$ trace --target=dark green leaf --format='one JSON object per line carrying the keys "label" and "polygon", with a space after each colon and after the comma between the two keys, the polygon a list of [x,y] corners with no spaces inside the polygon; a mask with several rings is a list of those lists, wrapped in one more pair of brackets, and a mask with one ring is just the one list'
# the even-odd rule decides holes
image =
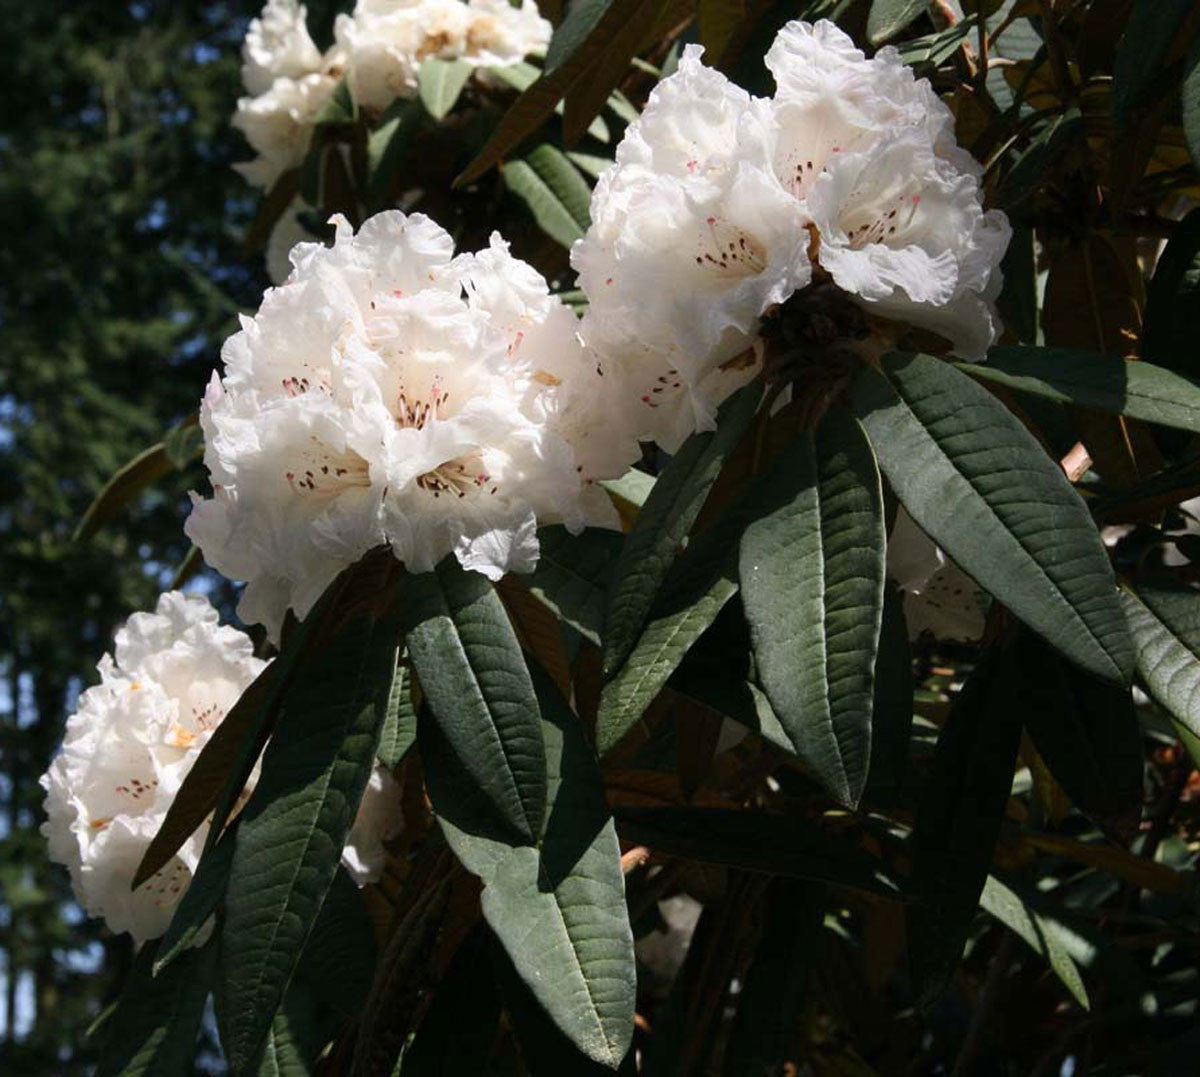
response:
{"label": "dark green leaf", "polygon": [[1188,587],[1166,587],[1143,585],[1135,591],[1121,591],[1136,651],[1138,674],[1154,700],[1195,736],[1200,736],[1200,593]]}
{"label": "dark green leaf", "polygon": [[1200,169],[1200,36],[1198,36],[1187,57],[1184,76],[1181,88],[1181,100],[1182,122],[1189,151],[1193,164]]}
{"label": "dark green leaf", "polygon": [[612,0],[570,0],[567,6],[566,15],[561,24],[555,29],[546,53],[545,66],[546,75],[552,73],[584,43],[612,4]]}
{"label": "dark green leaf", "polygon": [[1058,165],[1074,145],[1078,144],[1084,135],[1083,117],[1077,108],[1071,108],[1048,123],[1016,159],[999,186],[996,199],[998,205],[1010,210],[1039,189],[1048,171]]}
{"label": "dark green leaf", "polygon": [[532,844],[542,829],[547,799],[546,766],[538,704],[521,649],[502,603],[490,582],[478,573],[463,570],[452,556],[431,572],[406,578],[404,596],[408,653],[432,717],[491,809],[484,834]]}
{"label": "dark green leaf", "polygon": [[989,875],[980,896],[981,907],[1015,933],[1037,953],[1045,957],[1055,973],[1076,1001],[1086,1009],[1090,1007],[1089,998],[1077,964],[1077,956],[1087,955],[1092,945],[1048,912],[1040,910],[1037,900],[993,875]]}
{"label": "dark green leaf", "polygon": [[100,1031],[102,1043],[98,1077],[166,1077],[191,1072],[205,1002],[209,994],[216,943],[215,938],[201,948],[187,950],[156,978],[152,973],[158,943],[152,941],[144,945],[138,954],[116,1009]]}
{"label": "dark green leaf", "polygon": [[913,886],[917,902],[908,909],[908,948],[914,985],[923,1004],[936,1002],[958,962],[985,883],[1011,787],[1021,729],[1021,707],[1011,652],[987,652],[958,696],[938,740],[936,752],[924,785],[913,828]]}
{"label": "dark green leaf", "polygon": [[1014,228],[1013,235],[1001,265],[1004,283],[997,305],[1005,327],[1021,341],[1030,344],[1036,343],[1037,334],[1038,298],[1033,229],[1026,226]]}
{"label": "dark green leaf", "polygon": [[232,863],[236,831],[230,829],[217,844],[202,857],[192,880],[175,910],[167,931],[158,945],[153,970],[155,976],[160,975],[163,968],[181,954],[187,952],[224,897]]}
{"label": "dark green leaf", "polygon": [[959,364],[960,368],[976,379],[1062,403],[1070,403],[1178,429],[1200,432],[1200,382],[1145,361],[1131,361],[1095,353],[1058,348],[996,347],[990,353],[986,364]]}
{"label": "dark green leaf", "polygon": [[392,685],[377,755],[380,762],[390,770],[394,770],[405,756],[415,741],[417,718],[412,696],[412,674],[403,657],[397,668]]}
{"label": "dark green leaf", "polygon": [[319,1053],[322,1046],[314,998],[306,984],[292,982],[280,1010],[276,1013],[259,1056],[249,1069],[256,1077],[309,1077],[315,1072]]}
{"label": "dark green leaf", "polygon": [[1120,126],[1126,123],[1134,109],[1148,104],[1163,72],[1172,42],[1185,20],[1194,10],[1194,0],[1135,0],[1119,44],[1114,64],[1112,102],[1114,118]]}
{"label": "dark green leaf", "polygon": [[879,45],[896,36],[929,9],[929,0],[873,0],[867,22],[867,38],[872,45]]}
{"label": "dark green leaf", "polygon": [[797,750],[836,799],[850,806],[857,805],[866,780],[870,757],[874,670],[883,608],[886,536],[880,478],[870,446],[859,424],[846,413],[839,410],[829,412],[816,434],[804,433],[786,454],[788,468],[797,478],[794,494],[782,505],[751,523],[741,538],[738,573],[759,676],[774,712]]}
{"label": "dark green leaf", "polygon": [[500,1017],[500,1004],[490,960],[491,934],[481,922],[459,947],[418,1028],[411,1046],[405,1051],[399,1077],[445,1077],[485,1073]]}
{"label": "dark green leaf", "polygon": [[395,589],[396,563],[386,551],[355,577],[351,594],[336,623],[324,626],[330,634],[298,670],[283,700],[280,721],[263,757],[262,773],[240,819],[227,896],[227,912],[220,960],[222,997],[227,1022],[226,1053],[234,1070],[245,1067],[261,1048],[336,873],[343,848],[372,769],[396,663],[399,630]]}
{"label": "dark green leaf", "polygon": [[473,66],[461,60],[445,60],[431,57],[421,62],[417,72],[418,95],[426,110],[434,120],[441,121],[452,110],[467,82],[474,72]]}
{"label": "dark green leaf", "polygon": [[1142,750],[1140,728],[1129,690],[1091,677],[1065,661],[1031,632],[1019,632],[1016,645],[1017,689],[1023,721],[1047,767],[1074,804],[1122,842],[1128,843],[1135,836],[1141,813],[1142,791]]}
{"label": "dark green leaf", "polygon": [[577,1048],[594,1061],[614,1069],[624,1057],[632,1037],[636,981],[632,937],[626,910],[619,847],[595,759],[583,738],[581,727],[547,674],[535,665],[531,670],[541,707],[549,809],[538,847],[505,844],[482,836],[478,820],[482,804],[476,783],[436,723],[422,719],[419,732],[429,794],[445,836],[462,863],[483,880],[482,906],[485,919],[502,943],[521,978],[550,1018]]}
{"label": "dark green leaf", "polygon": [[804,1054],[806,1025],[802,1013],[811,976],[816,963],[816,945],[824,920],[827,893],[824,885],[780,877],[771,881],[765,896],[762,933],[738,999],[737,1015],[725,1060],[725,1077],[756,1077],[787,1072],[787,1064]]}
{"label": "dark green leaf", "polygon": [[368,206],[382,209],[387,203],[393,178],[400,169],[407,154],[411,151],[410,140],[422,123],[422,107],[417,101],[401,99],[395,102],[383,113],[367,140],[367,176],[366,193]]}
{"label": "dark green leaf", "polygon": [[182,470],[192,462],[200,458],[203,452],[204,435],[198,421],[198,416],[193,416],[171,429],[164,437],[163,446],[169,460],[177,470]]}
{"label": "dark green leaf", "polygon": [[[1144,358],[1170,369],[1200,375],[1200,365],[1195,356],[1197,340],[1200,336],[1200,209],[1193,209],[1179,223],[1158,259],[1152,280],[1148,286],[1142,345]],[[1196,383],[1189,381],[1186,387],[1194,396]],[[1200,98],[1200,85],[1196,92]]]}
{"label": "dark green leaf", "polygon": [[872,716],[871,757],[865,796],[872,802],[891,804],[900,791],[907,768],[913,717],[913,699],[914,681],[908,631],[904,615],[902,592],[889,583],[886,588],[875,673]]}
{"label": "dark green leaf", "polygon": [[614,572],[605,619],[604,646],[604,675],[611,677],[631,653],[677,550],[693,524],[725,460],[749,426],[761,397],[761,384],[757,381],[747,386],[722,407],[716,431],[695,434],[687,440],[659,476],[628,533]]}
{"label": "dark green leaf", "polygon": [[616,813],[618,832],[624,841],[695,861],[827,883],[894,898],[901,896],[893,881],[889,879],[881,864],[842,837],[835,836],[817,823],[805,823],[784,815],[758,811],[672,807],[617,807]]}
{"label": "dark green leaf", "polygon": [[616,563],[623,541],[620,533],[592,527],[572,536],[562,525],[553,525],[539,530],[540,553],[537,567],[528,580],[531,591],[558,616],[594,644],[599,644],[609,578]]}
{"label": "dark green leaf", "polygon": [[347,1018],[357,1018],[365,1003],[373,981],[376,961],[376,945],[373,927],[362,892],[344,868],[339,867],[318,914],[302,956],[301,973],[309,991],[332,1009]]}
{"label": "dark green leaf", "polygon": [[981,387],[948,364],[926,355],[893,355],[885,358],[881,370],[868,369],[855,387],[855,404],[890,484],[917,524],[967,573],[1074,662],[1106,679],[1128,684],[1133,664],[1132,646],[1121,610],[1107,553],[1085,506],[1062,472],[1020,422]]}

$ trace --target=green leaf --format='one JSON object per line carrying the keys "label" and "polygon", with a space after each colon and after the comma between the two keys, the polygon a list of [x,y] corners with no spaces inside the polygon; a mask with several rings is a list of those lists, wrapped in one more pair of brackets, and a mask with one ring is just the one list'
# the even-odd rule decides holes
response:
{"label": "green leaf", "polygon": [[989,354],[987,364],[958,363],[958,367],[975,379],[1061,403],[1072,403],[1113,414],[1200,433],[1200,382],[1145,361],[1131,361],[1101,354],[1058,348],[995,347]]}
{"label": "green leaf", "polygon": [[479,812],[488,810],[475,781],[444,735],[444,728],[422,717],[419,733],[429,795],[446,839],[464,865],[484,881],[481,899],[484,916],[539,1005],[575,1046],[592,1060],[615,1069],[627,1052],[632,1037],[636,982],[632,932],[628,922],[617,834],[604,801],[603,782],[579,724],[547,674],[535,665],[531,670],[541,708],[549,808],[537,847],[506,844],[481,835]]}
{"label": "green leaf", "polygon": [[724,1074],[728,1077],[759,1077],[787,1072],[787,1063],[801,1056],[805,1050],[806,1024],[803,1019],[803,1009],[817,959],[817,945],[824,919],[828,891],[824,885],[787,878],[772,879],[764,899],[762,932],[737,1001],[737,1014],[726,1055]]}
{"label": "green leaf", "polygon": [[855,404],[888,481],[917,524],[969,575],[1075,663],[1106,679],[1128,684],[1133,662],[1132,647],[1116,593],[1115,580],[1103,543],[1082,501],[1061,471],[1019,421],[980,386],[948,364],[926,355],[887,356],[881,370],[867,369],[855,388]]}
{"label": "green leaf", "polygon": [[397,659],[398,620],[394,578],[398,566],[387,550],[354,578],[354,590],[336,623],[323,626],[330,634],[298,670],[284,698],[278,726],[264,753],[261,777],[241,815],[227,895],[227,912],[220,961],[222,1001],[228,1027],[224,1047],[234,1071],[246,1066],[262,1046],[337,871],[340,855],[371,772]]}
{"label": "green leaf", "polygon": [[1047,767],[1077,807],[1123,843],[1129,843],[1136,834],[1141,815],[1143,775],[1141,730],[1129,690],[1093,678],[1066,662],[1034,634],[1022,630],[1017,637],[1016,647],[1018,686],[1023,721]]}
{"label": "green leaf", "polygon": [[617,828],[622,840],[688,860],[827,883],[895,899],[901,896],[894,881],[889,878],[881,863],[846,840],[822,827],[818,822],[807,822],[773,812],[708,808],[618,806],[616,810]]}
{"label": "green leaf", "polygon": [[871,756],[865,795],[870,801],[886,805],[892,803],[899,794],[907,768],[913,719],[913,698],[914,682],[911,651],[904,613],[902,592],[892,584],[886,585],[878,651],[876,657],[872,711]]}
{"label": "green leaf", "polygon": [[1163,88],[1161,78],[1173,40],[1187,18],[1194,10],[1194,0],[1135,0],[1117,50],[1113,71],[1112,105],[1114,118],[1119,126],[1126,124],[1135,109],[1151,102],[1156,89]]}
{"label": "green leaf", "polygon": [[89,539],[106,523],[115,517],[122,508],[137,495],[156,481],[176,470],[182,470],[199,456],[202,446],[202,436],[199,432],[197,417],[192,416],[165,434],[163,441],[146,449],[120,468],[109,480],[89,506],[74,532],[73,541],[80,542]]}
{"label": "green leaf", "polygon": [[918,901],[907,910],[907,938],[914,985],[922,1004],[933,1004],[940,996],[960,958],[988,872],[1011,787],[1021,729],[1021,700],[1012,688],[1016,680],[1011,653],[986,652],[955,701],[942,732],[920,797],[912,835],[913,859],[912,885]]}
{"label": "green leaf", "polygon": [[897,51],[902,62],[914,68],[919,72],[935,69],[945,62],[959,49],[962,42],[972,30],[973,24],[970,20],[963,19],[937,32],[919,37],[908,39],[898,44]]}
{"label": "green leaf", "polygon": [[366,198],[369,206],[376,209],[383,208],[389,201],[389,192],[394,175],[398,172],[410,150],[410,140],[423,121],[422,107],[417,101],[401,99],[395,102],[384,111],[374,129],[368,136]]}
{"label": "green leaf", "polygon": [[187,952],[224,897],[232,864],[236,832],[231,830],[209,851],[202,857],[192,880],[175,910],[167,931],[158,945],[153,970],[155,976],[160,975],[163,968],[183,953]]}
{"label": "green leaf", "polygon": [[877,46],[896,36],[929,9],[929,0],[873,0],[867,22],[867,37],[871,45]]}
{"label": "green leaf", "polygon": [[716,431],[692,434],[658,477],[624,542],[614,573],[605,620],[604,643],[604,675],[611,677],[632,651],[661,584],[675,558],[677,550],[693,524],[725,460],[749,426],[761,398],[762,386],[756,379],[723,405]]}
{"label": "green leaf", "polygon": [[1190,588],[1141,585],[1136,591],[1123,590],[1121,594],[1135,648],[1138,673],[1151,697],[1194,736],[1200,737],[1200,593]]}
{"label": "green leaf", "polygon": [[305,984],[294,982],[289,988],[282,1006],[273,1019],[260,1054],[249,1070],[257,1077],[308,1077],[316,1072],[316,1065],[322,1045],[315,1003],[312,993]]}
{"label": "green leaf", "polygon": [[145,944],[138,953],[116,1009],[100,1030],[102,1041],[98,1077],[163,1077],[191,1072],[205,1002],[208,996],[217,946],[215,938],[201,948],[189,950],[157,977],[152,972],[158,945],[153,941]]}
{"label": "green leaf", "polygon": [[866,781],[870,757],[874,671],[884,599],[886,533],[880,478],[870,446],[859,424],[846,413],[837,409],[828,414],[815,435],[804,433],[786,454],[788,467],[798,478],[792,498],[747,526],[739,547],[739,577],[759,676],[773,709],[798,752],[837,800],[856,807]]}
{"label": "green leaf", "polygon": [[508,188],[528,205],[540,228],[567,248],[584,234],[590,222],[589,211],[591,191],[583,177],[559,149],[542,143],[522,159],[504,164],[503,173]]}
{"label": "green leaf", "polygon": [[999,185],[996,198],[997,204],[1010,211],[1040,188],[1048,171],[1059,165],[1073,146],[1079,144],[1084,136],[1083,117],[1078,109],[1071,108],[1055,118],[1040,130],[1023,152],[1017,157]]}
{"label": "green leaf", "polygon": [[362,892],[344,867],[339,867],[325,897],[301,958],[301,974],[312,995],[345,1018],[356,1018],[365,1004],[375,974],[376,948],[374,930]]}
{"label": "green leaf", "polygon": [[1038,291],[1033,228],[1026,226],[1016,226],[1002,263],[1003,289],[996,302],[1006,329],[1010,330],[1020,341],[1031,345],[1036,343],[1038,319]]}
{"label": "green leaf", "polygon": [[427,112],[435,121],[441,121],[453,108],[474,70],[473,66],[461,60],[446,60],[429,57],[420,63],[417,75],[418,95]]}
{"label": "green leaf", "polygon": [[591,527],[574,536],[559,524],[540,529],[538,537],[540,550],[537,567],[528,580],[531,591],[560,618],[593,643],[599,645],[608,583],[623,542],[620,533]]}
{"label": "green leaf", "polygon": [[465,184],[481,175],[533,131],[548,117],[571,86],[586,74],[593,62],[607,51],[629,20],[635,17],[640,8],[653,0],[612,0],[586,32],[586,38],[558,63],[546,72],[517,99],[497,124],[489,140],[455,182],[456,187]]}
{"label": "green leaf", "polygon": [[[1195,356],[1195,347],[1200,331],[1200,209],[1192,209],[1179,223],[1158,259],[1147,293],[1146,309],[1143,327],[1142,352],[1145,358],[1170,369],[1200,374],[1200,365]],[[1189,381],[1186,388],[1195,396],[1197,383]]]}
{"label": "green leaf", "polygon": [[725,51],[738,32],[747,16],[747,5],[745,0],[698,0],[697,6],[698,38],[709,64],[715,66],[719,64]]}
{"label": "green leaf", "polygon": [[491,936],[486,926],[480,922],[459,947],[423,1018],[399,1068],[399,1077],[445,1077],[485,1073],[500,1019],[500,1001],[490,963]]}
{"label": "green leaf", "polygon": [[357,104],[353,97],[348,79],[343,77],[326,103],[322,106],[315,119],[316,126],[353,124],[358,116]]}
{"label": "green leaf", "polygon": [[393,680],[377,753],[378,760],[390,770],[394,770],[407,754],[416,738],[416,713],[412,696],[412,676],[407,664],[402,656]]}
{"label": "green leaf", "polygon": [[1181,101],[1182,123],[1189,152],[1194,165],[1200,169],[1200,36],[1198,36],[1187,57],[1184,76],[1181,87]]}
{"label": "green leaf", "polygon": [[404,588],[406,646],[430,714],[489,807],[484,833],[532,844],[542,829],[547,797],[546,762],[538,704],[521,649],[501,601],[490,582],[478,573],[465,571],[451,555],[432,572],[407,577]]}
{"label": "green leaf", "polygon": [[980,896],[981,907],[1015,933],[1038,954],[1046,958],[1052,969],[1074,999],[1086,1010],[1091,1006],[1074,954],[1085,954],[1092,948],[1090,943],[1047,912],[1039,911],[1037,902],[1029,896],[1023,896],[1017,888],[1002,881],[994,875],[989,875]]}

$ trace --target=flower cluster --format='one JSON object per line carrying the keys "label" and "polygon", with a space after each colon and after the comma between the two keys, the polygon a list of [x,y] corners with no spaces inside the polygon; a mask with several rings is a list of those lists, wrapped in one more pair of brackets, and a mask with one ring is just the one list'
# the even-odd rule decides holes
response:
{"label": "flower cluster", "polygon": [[[138,943],[162,935],[196,868],[208,829],[205,823],[181,847],[169,863],[134,891],[131,880],[190,768],[229,709],[266,664],[253,656],[250,638],[236,629],[219,625],[217,614],[205,598],[170,591],[160,597],[155,612],[134,614],[116,634],[114,652],[99,663],[100,683],[84,692],[68,722],[62,749],[42,779],[47,817],[43,827],[51,859],[68,867],[75,896],[87,913],[104,919],[112,932],[129,932]],[[399,801],[389,775],[373,777],[342,859],[359,884],[378,876],[382,863],[382,843],[394,829]]]}
{"label": "flower cluster", "polygon": [[621,437],[614,392],[577,337],[575,317],[531,267],[513,257],[497,236],[486,251],[454,257],[451,236],[426,217],[393,211],[371,217],[356,234],[339,218],[333,247],[301,243],[292,252],[293,271],[286,284],[267,293],[260,309],[224,347],[225,376],[214,375],[200,412],[214,497],[198,500],[185,528],[210,564],[231,579],[248,581],[238,613],[277,634],[288,608],[303,617],[335,575],[375,546],[388,544],[411,571],[427,571],[452,552],[466,568],[497,578],[508,571],[530,571],[536,562],[538,522],[562,522],[572,528],[613,522],[613,509],[594,480],[622,475],[639,451],[632,436]]}
{"label": "flower cluster", "polygon": [[510,65],[547,46],[551,25],[539,15],[534,0],[524,0],[518,9],[501,0],[359,0],[352,14],[341,14],[335,22],[335,43],[322,54],[307,30],[305,8],[295,0],[268,0],[262,14],[251,22],[243,46],[242,80],[247,95],[239,100],[233,125],[243,133],[257,157],[237,167],[250,183],[268,189],[286,172],[300,165],[309,150],[316,121],[344,76],[355,101],[362,109],[383,110],[394,100],[415,95],[419,65],[430,58],[459,60],[480,68]]}
{"label": "flower cluster", "polygon": [[585,340],[627,375],[642,411],[640,432],[673,449],[691,429],[711,427],[717,404],[758,366],[760,316],[815,280],[830,280],[875,318],[932,331],[965,358],[980,359],[1000,331],[993,305],[1001,284],[999,265],[1011,232],[1002,212],[982,210],[978,166],[954,141],[952,115],[925,80],[917,80],[890,47],[869,59],[830,21],[785,25],[765,57],[777,85],[772,99],[755,98],[701,63],[697,45],[686,48],[676,73],[659,84],[640,119],[630,127],[592,199],[590,232],[572,250],[572,262],[591,303],[581,329]]}

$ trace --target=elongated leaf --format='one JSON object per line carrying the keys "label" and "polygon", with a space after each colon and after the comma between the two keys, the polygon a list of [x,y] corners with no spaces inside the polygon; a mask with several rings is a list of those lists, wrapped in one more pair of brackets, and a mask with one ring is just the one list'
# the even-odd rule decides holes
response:
{"label": "elongated leaf", "polygon": [[827,893],[825,885],[780,877],[771,881],[765,896],[763,930],[738,1001],[737,1016],[726,1057],[724,1073],[729,1077],[751,1077],[786,1072],[786,1064],[803,1054],[805,1025],[802,1012],[812,972],[817,964],[816,945],[824,921]]}
{"label": "elongated leaf", "polygon": [[698,36],[708,63],[714,66],[719,64],[726,49],[734,38],[747,14],[747,5],[744,0],[698,0],[697,6]]}
{"label": "elongated leaf", "polygon": [[627,72],[630,64],[663,13],[671,7],[673,0],[643,0],[629,15],[624,25],[587,69],[583,77],[577,79],[567,92],[565,98],[563,133],[564,141],[568,146],[575,144],[604,105]]}
{"label": "elongated leaf", "polygon": [[367,175],[366,194],[369,207],[379,209],[387,203],[390,186],[408,151],[411,138],[422,122],[422,107],[417,101],[401,99],[395,102],[384,112],[368,137],[367,150]]}
{"label": "elongated leaf", "polygon": [[437,723],[422,719],[419,732],[429,794],[446,839],[464,865],[483,880],[482,906],[485,919],[501,942],[520,977],[558,1028],[589,1058],[615,1069],[627,1052],[632,1036],[636,982],[632,933],[628,922],[616,832],[604,801],[602,780],[578,723],[547,674],[535,665],[531,671],[541,707],[549,809],[538,847],[506,844],[481,835],[478,812],[488,810],[471,773],[465,768]]}
{"label": "elongated leaf", "polygon": [[333,125],[343,125],[353,123],[358,115],[357,103],[354,99],[348,78],[343,78],[315,117],[316,126]]}
{"label": "elongated leaf", "polygon": [[451,1077],[455,1074],[485,1074],[500,1017],[500,1001],[490,963],[491,937],[486,925],[479,923],[459,948],[418,1028],[411,1046],[405,1051],[400,1071],[401,1077]]}
{"label": "elongated leaf", "polygon": [[914,681],[910,645],[904,613],[902,591],[890,584],[886,587],[875,670],[870,765],[865,795],[873,801],[889,805],[898,795],[907,769],[913,718],[913,697]]}
{"label": "elongated leaf", "polygon": [[377,754],[379,761],[390,770],[395,769],[415,742],[416,734],[416,711],[412,696],[412,675],[403,657],[394,677]]}
{"label": "elongated leaf", "polygon": [[567,248],[585,232],[589,222],[590,189],[574,165],[556,148],[544,143],[530,152],[524,159],[507,163],[503,169],[505,181],[510,190],[528,205],[538,224],[545,232]]}
{"label": "elongated leaf", "polygon": [[187,951],[157,978],[152,973],[157,947],[155,942],[146,943],[138,954],[116,1009],[103,1026],[101,1056],[97,1072],[100,1077],[158,1077],[162,1075],[190,1073],[205,1002],[209,993],[216,947],[216,940],[210,940],[204,947]]}
{"label": "elongated leaf", "polygon": [[927,355],[895,355],[885,358],[882,370],[868,369],[855,387],[855,405],[889,482],[916,522],[973,578],[1070,659],[1102,678],[1128,684],[1133,662],[1132,645],[1123,619],[1107,554],[1087,510],[1056,464],[1048,458],[1029,432],[985,390],[951,366]]}
{"label": "elongated leaf", "polygon": [[[1200,374],[1200,365],[1195,356],[1195,345],[1200,333],[1200,209],[1193,209],[1180,222],[1158,259],[1152,279],[1148,287],[1142,346],[1144,357],[1164,367],[1190,374]],[[1197,108],[1200,109],[1200,75],[1197,79]]]}
{"label": "elongated leaf", "polygon": [[452,110],[475,68],[463,61],[430,58],[421,62],[417,72],[418,95],[426,110],[434,120],[441,121]]}
{"label": "elongated leaf", "polygon": [[249,1069],[256,1077],[310,1077],[315,1071],[319,1052],[322,1046],[315,1003],[307,985],[294,982],[288,991],[282,1006],[272,1022],[260,1054]]}
{"label": "elongated leaf", "polygon": [[986,654],[961,691],[942,730],[933,762],[924,784],[913,829],[913,888],[919,901],[908,909],[908,946],[914,983],[922,1003],[930,1004],[940,996],[961,954],[988,872],[1009,795],[1021,730],[1020,699],[1012,690],[1015,679],[1011,652]]}
{"label": "elongated leaf", "polygon": [[175,470],[181,470],[198,457],[202,442],[198,442],[191,433],[197,429],[197,416],[192,416],[167,433],[163,441],[146,449],[120,468],[111,478],[89,506],[76,528],[72,539],[77,542],[84,541],[92,536],[138,494],[155,482]]}
{"label": "elongated leaf", "polygon": [[747,526],[739,547],[739,575],[759,676],[774,711],[801,757],[809,763],[828,790],[845,805],[856,806],[866,781],[870,757],[874,672],[883,609],[886,537],[880,480],[871,449],[859,424],[843,411],[832,411],[815,434],[803,434],[787,457],[799,480],[793,498]]}
{"label": "elongated leaf", "polygon": [[750,424],[761,396],[761,385],[757,381],[744,388],[722,407],[716,431],[693,434],[660,474],[628,534],[615,570],[605,620],[604,645],[604,673],[610,678],[630,654],[678,548],[692,526],[723,463]]}
{"label": "elongated leaf", "polygon": [[896,36],[929,9],[929,0],[873,0],[867,22],[867,35],[871,45],[879,45]]}
{"label": "elongated leaf", "polygon": [[433,572],[407,578],[404,590],[407,644],[410,658],[433,719],[491,807],[486,834],[532,844],[541,830],[546,808],[546,766],[538,704],[521,649],[502,604],[491,584],[481,574],[464,571],[451,556]]}
{"label": "elongated leaf", "polygon": [[539,530],[539,558],[536,570],[529,578],[530,590],[549,608],[591,642],[599,645],[608,582],[620,551],[622,539],[618,533],[601,529],[590,528],[577,535],[571,535],[562,525],[553,525]]}
{"label": "elongated leaf", "polygon": [[230,830],[201,860],[196,872],[175,911],[167,931],[158,944],[152,973],[158,977],[164,967],[181,954],[188,951],[224,897],[232,864],[236,833]]}
{"label": "elongated leaf", "polygon": [[993,875],[989,875],[980,896],[980,906],[1016,934],[1037,953],[1045,957],[1053,970],[1075,1000],[1087,1010],[1091,1003],[1074,955],[1085,955],[1091,948],[1091,944],[1052,916],[1037,909],[1035,901]]}
{"label": "elongated leaf", "polygon": [[1047,767],[1077,807],[1125,844],[1135,836],[1141,815],[1143,764],[1140,728],[1129,690],[1090,677],[1065,661],[1030,632],[1020,632],[1016,641],[1016,664],[1023,721]]}
{"label": "elongated leaf", "polygon": [[587,39],[611,5],[612,0],[570,0],[562,23],[555,29],[546,52],[545,71],[549,75],[577,50]]}
{"label": "elongated leaf", "polygon": [[1181,91],[1182,122],[1189,151],[1193,164],[1200,169],[1200,37],[1196,37],[1187,59]]}
{"label": "elongated leaf", "polygon": [[1061,403],[1070,403],[1178,429],[1200,432],[1200,381],[1143,361],[1133,361],[1087,352],[1053,348],[998,347],[992,350],[986,364],[958,364],[974,378]]}
{"label": "elongated leaf", "polygon": [[612,0],[597,20],[584,41],[551,70],[544,74],[519,97],[501,119],[486,144],[455,182],[456,186],[467,183],[481,175],[541,124],[550,114],[567,91],[608,48],[626,24],[648,0]]}
{"label": "elongated leaf", "polygon": [[399,628],[394,578],[399,566],[388,554],[355,579],[356,590],[329,638],[300,668],[285,697],[280,722],[263,758],[262,774],[240,820],[227,897],[227,914],[220,960],[222,995],[227,1025],[224,1047],[234,1070],[246,1066],[262,1046],[338,868],[338,862],[374,762],[397,658]]}
{"label": "elongated leaf", "polygon": [[1119,126],[1125,124],[1134,110],[1148,103],[1167,59],[1173,40],[1187,18],[1194,10],[1194,0],[1135,0],[1114,60],[1112,104],[1114,117]]}
{"label": "elongated leaf", "polygon": [[1123,590],[1121,595],[1136,649],[1137,671],[1153,699],[1195,736],[1200,736],[1200,593],[1185,587],[1171,588],[1143,585],[1135,591]]}
{"label": "elongated leaf", "polygon": [[1084,136],[1083,118],[1078,109],[1071,108],[1048,123],[1015,160],[1011,168],[1004,177],[997,193],[997,203],[1006,209],[1011,209],[1038,190],[1049,171],[1057,167],[1068,153]]}

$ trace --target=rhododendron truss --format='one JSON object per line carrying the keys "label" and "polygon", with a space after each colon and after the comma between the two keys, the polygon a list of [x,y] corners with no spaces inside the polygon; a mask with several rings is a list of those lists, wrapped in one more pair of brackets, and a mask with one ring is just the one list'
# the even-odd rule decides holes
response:
{"label": "rhododendron truss", "polygon": [[[42,780],[47,821],[43,826],[51,858],[69,869],[76,898],[89,915],[102,918],[113,933],[128,932],[138,944],[163,935],[197,867],[209,828],[204,822],[160,869],[135,890],[132,878],[191,767],[239,696],[267,664],[254,656],[248,635],[218,623],[218,614],[204,597],[171,592],[161,595],[154,612],[134,614],[116,633],[114,652],[99,663],[100,683],[84,691],[68,723],[61,751]],[[397,829],[399,798],[390,775],[378,768],[361,803],[342,858],[359,885],[377,878],[382,867],[383,841]],[[254,787],[257,769],[238,801],[238,809]]]}

